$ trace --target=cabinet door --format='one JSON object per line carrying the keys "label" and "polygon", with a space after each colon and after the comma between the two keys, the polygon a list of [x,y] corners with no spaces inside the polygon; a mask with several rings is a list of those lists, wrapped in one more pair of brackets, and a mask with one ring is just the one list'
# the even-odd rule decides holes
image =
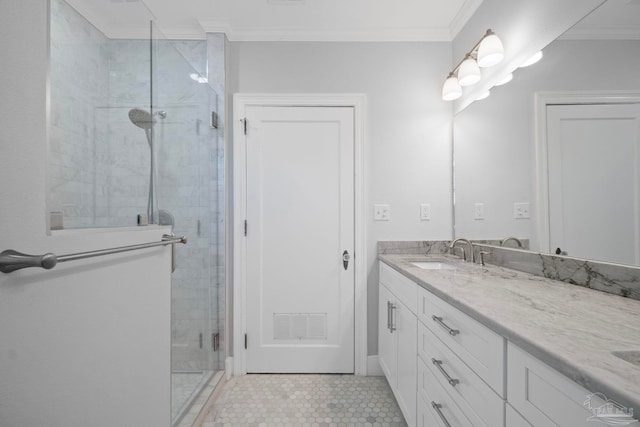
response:
{"label": "cabinet door", "polygon": [[553,427],[560,426],[583,427],[593,427],[595,422],[587,420],[594,414],[585,407],[585,402],[589,399],[594,409],[599,407],[605,403],[592,393],[511,343],[508,343],[508,368],[507,377],[508,402],[533,425],[537,427]]}
{"label": "cabinet door", "polygon": [[400,407],[404,415],[408,426],[411,427],[416,425],[416,407],[417,385],[417,317],[403,304],[398,302],[395,306],[392,320],[396,329],[392,334],[397,334],[397,391],[396,396]]}
{"label": "cabinet door", "polygon": [[529,423],[508,404],[506,406],[506,427],[532,427],[530,423]]}
{"label": "cabinet door", "polygon": [[391,332],[389,328],[390,318],[390,304],[394,303],[393,296],[386,287],[381,284],[379,286],[379,310],[378,341],[378,357],[380,365],[392,389],[395,389],[397,385],[397,374],[396,341],[397,334]]}

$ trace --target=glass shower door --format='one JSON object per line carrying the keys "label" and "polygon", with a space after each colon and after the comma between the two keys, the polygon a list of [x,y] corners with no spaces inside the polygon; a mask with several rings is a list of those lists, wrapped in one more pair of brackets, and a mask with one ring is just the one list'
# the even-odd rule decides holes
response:
{"label": "glass shower door", "polygon": [[187,412],[192,402],[218,369],[217,332],[218,285],[215,270],[218,246],[216,222],[217,130],[211,123],[212,112],[216,110],[217,96],[205,80],[178,51],[175,42],[166,39],[156,31],[152,47],[153,69],[153,110],[156,120],[153,148],[156,156],[157,222],[161,225],[171,225],[174,233],[188,236],[188,244],[176,246],[176,268],[172,276],[172,417],[175,426]]}

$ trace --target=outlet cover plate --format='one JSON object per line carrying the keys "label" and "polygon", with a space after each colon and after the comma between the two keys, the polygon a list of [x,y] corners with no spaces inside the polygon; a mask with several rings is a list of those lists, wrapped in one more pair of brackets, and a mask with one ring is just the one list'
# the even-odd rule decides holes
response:
{"label": "outlet cover plate", "polygon": [[526,219],[530,218],[530,206],[528,202],[518,202],[514,203],[514,218],[517,219]]}
{"label": "outlet cover plate", "polygon": [[386,204],[374,204],[374,220],[379,221],[389,221],[390,219],[390,205]]}

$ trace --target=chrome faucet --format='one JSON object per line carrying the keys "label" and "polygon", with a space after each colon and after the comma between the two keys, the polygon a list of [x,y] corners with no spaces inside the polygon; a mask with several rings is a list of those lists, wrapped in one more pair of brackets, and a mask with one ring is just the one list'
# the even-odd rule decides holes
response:
{"label": "chrome faucet", "polygon": [[[470,255],[470,262],[474,262],[474,256],[473,245],[468,239],[462,238],[458,238],[454,240],[453,240],[449,247],[452,253],[453,253],[457,243],[462,242],[460,243],[465,243],[468,247]],[[467,262],[467,252],[462,247],[463,251],[463,260]]]}
{"label": "chrome faucet", "polygon": [[506,242],[512,240],[516,242],[518,246],[518,248],[523,248],[523,244],[522,243],[518,238],[511,236],[505,238],[500,241],[500,246],[504,246]]}

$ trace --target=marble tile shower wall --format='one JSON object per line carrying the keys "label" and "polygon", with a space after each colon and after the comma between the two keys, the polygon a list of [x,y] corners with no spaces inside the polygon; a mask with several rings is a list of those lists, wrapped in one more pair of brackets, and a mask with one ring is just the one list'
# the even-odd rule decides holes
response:
{"label": "marble tile shower wall", "polygon": [[[129,122],[128,113],[131,108],[149,109],[149,42],[144,40],[109,40],[62,0],[52,0],[52,130],[50,162],[50,190],[51,210],[64,211],[64,228],[135,225],[137,214],[145,212],[148,194],[150,151],[144,131]],[[178,248],[178,267],[173,277],[173,370],[219,370],[224,362],[224,348],[214,354],[210,349],[211,333],[222,332],[220,325],[224,325],[224,235],[224,186],[224,133],[209,127],[210,110],[222,111],[224,99],[210,89],[224,90],[224,74],[213,77],[223,79],[210,85],[197,83],[188,76],[196,70],[206,76],[208,63],[214,60],[224,64],[224,35],[211,35],[209,40],[218,42],[212,48],[207,41],[180,41],[158,40],[154,49],[155,80],[154,109],[167,111],[166,119],[155,118],[158,206],[168,211],[175,217],[175,233],[189,235],[190,245]],[[200,350],[200,331],[204,337],[204,348]],[[222,114],[219,123],[225,124]]]}
{"label": "marble tile shower wall", "polygon": [[103,134],[99,133],[97,123],[102,122],[101,107],[109,94],[108,58],[109,40],[63,0],[51,0],[51,110],[49,156],[49,189],[50,211],[64,212],[66,226],[74,228],[94,226],[95,222],[98,187],[100,168],[96,164],[104,159],[103,146]]}

